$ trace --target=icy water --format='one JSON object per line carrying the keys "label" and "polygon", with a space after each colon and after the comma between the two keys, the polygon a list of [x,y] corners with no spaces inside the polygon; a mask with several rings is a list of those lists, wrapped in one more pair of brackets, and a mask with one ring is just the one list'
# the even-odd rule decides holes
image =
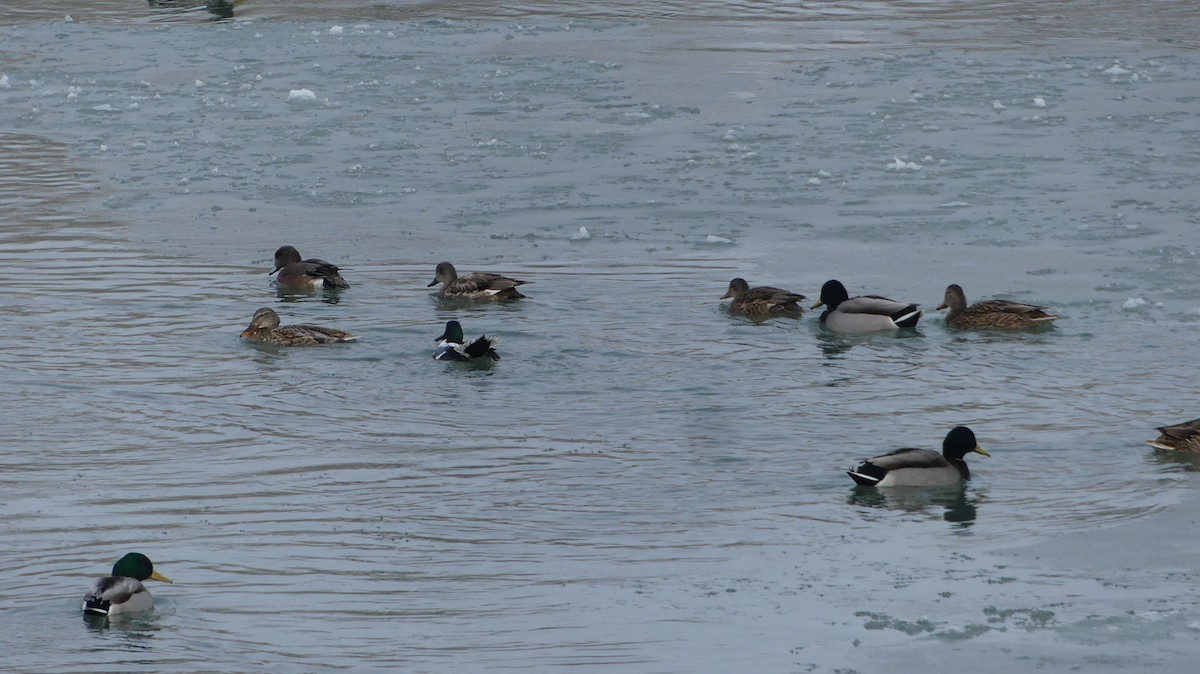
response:
{"label": "icy water", "polygon": [[[21,672],[659,672],[1194,671],[1200,633],[1195,463],[1145,447],[1157,424],[1199,417],[1193,367],[1200,306],[1197,248],[1200,68],[1194,3],[823,3],[453,3],[247,2],[236,4],[45,1],[29,9],[0,8],[0,262],[6,270],[0,545],[4,668]],[[731,316],[718,298],[735,275],[815,296],[826,279],[925,305],[918,330],[852,339],[825,333],[815,316],[757,322]],[[855,460],[905,445],[935,447],[955,424],[970,425],[993,457],[970,459],[975,478],[962,490],[856,492],[844,472]],[[150,584],[158,610],[138,619],[96,625],[78,614],[86,586],[129,550],[146,552],[175,584]],[[947,283],[962,283],[970,300],[999,296],[1048,304],[1063,317],[1052,330],[1029,334],[953,334],[934,310]],[[440,260],[526,279],[528,300],[505,306],[442,306],[426,286]],[[259,306],[273,306],[287,321],[337,326],[361,335],[360,343],[313,349],[256,348],[237,337]],[[283,243],[339,264],[353,287],[339,294],[279,294],[266,273]],[[502,339],[494,368],[470,370],[431,361],[434,339],[449,318]]]}

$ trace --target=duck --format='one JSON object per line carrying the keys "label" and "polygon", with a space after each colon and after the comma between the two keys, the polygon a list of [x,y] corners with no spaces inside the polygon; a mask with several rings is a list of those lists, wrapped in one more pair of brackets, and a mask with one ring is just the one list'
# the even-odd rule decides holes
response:
{"label": "duck", "polygon": [[445,299],[489,300],[493,301],[521,299],[527,297],[516,289],[516,286],[523,285],[526,281],[509,278],[499,274],[482,272],[478,272],[459,277],[453,264],[443,261],[436,266],[434,280],[426,287],[432,287],[440,283],[444,285],[438,291],[438,297]]}
{"label": "duck", "polygon": [[339,267],[321,259],[313,258],[303,260],[301,255],[295,247],[288,245],[283,245],[274,254],[275,267],[268,275],[280,272],[276,282],[283,286],[311,289],[319,288],[330,289],[346,289],[351,287],[340,274]]}
{"label": "duck", "polygon": [[1200,452],[1200,419],[1193,420],[1167,426],[1159,427],[1160,436],[1155,440],[1146,442],[1150,446],[1158,449],[1191,452]]}
{"label": "duck", "polygon": [[750,287],[747,281],[742,278],[735,278],[730,281],[727,292],[718,299],[734,299],[730,304],[730,313],[757,316],[770,316],[784,314],[802,314],[803,310],[799,303],[807,298],[803,295],[770,286]]}
{"label": "duck", "polygon": [[468,344],[464,343],[464,334],[461,324],[456,320],[451,320],[446,323],[444,332],[439,336],[435,338],[439,343],[433,357],[436,360],[444,361],[475,362],[498,361],[500,357],[493,347],[500,341],[499,337],[489,337],[483,335]]}
{"label": "duck", "polygon": [[287,346],[309,346],[356,341],[359,337],[338,329],[308,325],[298,325],[280,326],[280,319],[276,312],[267,306],[255,312],[248,326],[240,335],[244,339],[251,342]]}
{"label": "duck", "polygon": [[83,599],[82,610],[85,614],[94,615],[113,616],[125,613],[149,610],[153,608],[153,599],[150,592],[144,587],[143,581],[150,579],[168,583],[174,582],[156,571],[150,559],[142,553],[131,552],[120,558],[113,567],[111,575],[97,579]]}
{"label": "duck", "polygon": [[958,426],[949,431],[944,440],[941,454],[929,449],[904,448],[863,461],[858,467],[847,473],[857,485],[881,487],[906,486],[940,486],[953,485],[970,478],[970,473],[964,458],[966,454],[973,452],[986,456],[991,455],[979,446],[972,430],[964,426]]}
{"label": "duck", "polygon": [[1008,300],[998,299],[982,301],[968,306],[962,286],[951,284],[946,289],[943,303],[938,306],[937,310],[949,309],[946,319],[946,324],[953,328],[963,330],[1020,330],[1050,323],[1059,317],[1046,312],[1047,307]]}
{"label": "duck", "polygon": [[915,327],[922,314],[919,305],[896,301],[877,295],[867,295],[849,298],[846,288],[840,281],[830,280],[823,285],[820,294],[820,299],[811,308],[827,307],[820,317],[821,323],[833,330],[846,333],[862,333]]}

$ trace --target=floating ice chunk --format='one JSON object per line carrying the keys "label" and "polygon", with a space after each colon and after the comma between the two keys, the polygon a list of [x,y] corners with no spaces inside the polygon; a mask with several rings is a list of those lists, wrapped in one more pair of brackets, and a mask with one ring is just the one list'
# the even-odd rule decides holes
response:
{"label": "floating ice chunk", "polygon": [[810,185],[815,186],[821,185],[822,183],[821,179],[817,177],[811,177],[807,179],[806,184]]}
{"label": "floating ice chunk", "polygon": [[588,229],[584,226],[579,226],[578,231],[570,236],[570,240],[587,240],[591,238],[591,234]]}
{"label": "floating ice chunk", "polygon": [[992,105],[993,109],[998,110],[1002,110],[1006,107],[998,100],[993,100]]}
{"label": "floating ice chunk", "polygon": [[315,100],[316,96],[314,92],[305,88],[295,89],[290,90],[286,100]]}
{"label": "floating ice chunk", "polygon": [[93,106],[91,110],[106,112],[114,111],[116,109],[110,104],[106,103],[101,105]]}
{"label": "floating ice chunk", "polygon": [[200,79],[196,79],[194,83],[194,86],[198,88],[203,87],[205,83],[201,80]]}
{"label": "floating ice chunk", "polygon": [[7,75],[0,75],[0,88],[10,88],[11,86]]}
{"label": "floating ice chunk", "polygon": [[68,14],[64,16],[64,23],[73,23],[74,21],[73,17]]}
{"label": "floating ice chunk", "polygon": [[1130,297],[1123,303],[1122,308],[1127,310],[1131,310],[1139,308],[1147,304],[1145,299],[1138,297]]}
{"label": "floating ice chunk", "polygon": [[907,171],[916,171],[922,169],[921,165],[914,162],[906,162],[897,157],[891,162],[886,165],[886,170]]}
{"label": "floating ice chunk", "polygon": [[1039,108],[1046,107],[1046,102],[1044,98],[1038,96],[1033,98],[1033,102],[1034,106]]}
{"label": "floating ice chunk", "polygon": [[823,169],[817,170],[817,176],[823,178],[828,178],[833,176],[829,171]]}
{"label": "floating ice chunk", "polygon": [[705,238],[704,243],[710,244],[729,245],[735,242],[731,239],[720,236],[710,234]]}
{"label": "floating ice chunk", "polygon": [[1131,71],[1122,67],[1118,64],[1115,64],[1110,67],[1102,72],[1104,74],[1117,76],[1118,75],[1123,75],[1130,74]]}
{"label": "floating ice chunk", "polygon": [[344,33],[344,28],[339,25],[335,25],[330,27],[328,32],[332,35],[340,35]]}
{"label": "floating ice chunk", "polygon": [[972,205],[968,202],[964,201],[951,201],[939,205],[939,208],[958,208],[969,207]]}

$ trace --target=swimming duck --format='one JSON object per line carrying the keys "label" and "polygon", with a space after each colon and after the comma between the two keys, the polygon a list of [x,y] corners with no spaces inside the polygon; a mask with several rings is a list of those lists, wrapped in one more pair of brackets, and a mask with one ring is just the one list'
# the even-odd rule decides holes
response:
{"label": "swimming duck", "polygon": [[341,275],[337,266],[321,259],[313,258],[302,260],[301,255],[294,246],[286,245],[279,248],[274,255],[275,267],[270,273],[280,272],[277,281],[280,285],[307,288],[345,289],[350,287]]}
{"label": "swimming duck", "polygon": [[1046,307],[1001,299],[982,301],[968,306],[963,289],[958,284],[952,284],[946,289],[943,303],[938,306],[938,310],[949,308],[949,312],[946,317],[946,323],[951,327],[963,330],[985,330],[989,329],[1018,330],[1052,322],[1059,317],[1046,313]]}
{"label": "swimming duck", "polygon": [[991,455],[978,446],[974,433],[968,427],[960,426],[951,430],[944,438],[942,454],[927,449],[905,448],[866,460],[854,470],[847,472],[855,483],[862,486],[890,487],[895,486],[930,486],[951,485],[970,478],[970,473],[964,458],[967,453],[974,452],[987,456]]}
{"label": "swimming duck", "polygon": [[124,613],[153,609],[153,600],[149,591],[143,586],[142,581],[150,579],[171,583],[171,580],[155,571],[149,558],[139,553],[127,553],[113,566],[112,575],[97,579],[90,590],[83,598],[82,609],[85,614],[114,616]]}
{"label": "swimming duck", "polygon": [[248,327],[241,333],[241,337],[251,342],[290,346],[305,346],[356,341],[358,337],[337,329],[308,325],[300,325],[280,326],[280,318],[272,309],[264,307],[255,312]]}
{"label": "swimming duck", "polygon": [[900,302],[876,295],[867,295],[850,298],[843,284],[835,279],[825,282],[821,290],[820,299],[812,308],[827,307],[820,317],[821,323],[836,331],[850,333],[859,333],[915,327],[921,315],[919,305]]}
{"label": "swimming duck", "polygon": [[1158,449],[1183,451],[1188,452],[1200,452],[1200,418],[1185,422],[1158,428],[1160,435],[1155,441],[1147,441],[1147,444]]}
{"label": "swimming duck", "polygon": [[447,322],[444,333],[435,339],[440,341],[433,356],[435,360],[464,362],[469,361],[481,362],[486,360],[499,361],[500,357],[493,348],[499,341],[499,337],[488,337],[484,334],[469,344],[464,343],[463,329],[458,321],[452,320]]}
{"label": "swimming duck", "polygon": [[758,316],[777,315],[789,313],[800,315],[803,311],[798,302],[803,301],[806,296],[769,286],[760,286],[752,288],[743,278],[734,278],[729,284],[727,292],[720,299],[734,298],[730,305],[730,313]]}
{"label": "swimming duck", "polygon": [[438,292],[438,296],[444,299],[498,300],[513,300],[526,297],[515,288],[527,282],[513,279],[498,274],[481,272],[476,272],[460,278],[457,274],[455,267],[449,262],[441,262],[436,267],[434,280],[428,284],[429,288],[442,282],[443,286]]}

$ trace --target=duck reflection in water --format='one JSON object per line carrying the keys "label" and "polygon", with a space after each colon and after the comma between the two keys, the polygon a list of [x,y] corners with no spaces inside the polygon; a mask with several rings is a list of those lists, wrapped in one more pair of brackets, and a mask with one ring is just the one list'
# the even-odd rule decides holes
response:
{"label": "duck reflection in water", "polygon": [[214,20],[229,19],[234,18],[234,7],[240,0],[148,0],[149,7],[160,8],[178,12],[191,11],[197,9],[202,5],[209,12],[214,15]]}
{"label": "duck reflection in water", "polygon": [[881,509],[887,509],[915,513],[924,513],[935,507],[944,508],[943,519],[948,522],[970,525],[977,517],[977,505],[982,499],[977,497],[967,498],[967,484],[938,487],[895,487],[885,490],[872,487],[855,486],[848,499],[850,505]]}

